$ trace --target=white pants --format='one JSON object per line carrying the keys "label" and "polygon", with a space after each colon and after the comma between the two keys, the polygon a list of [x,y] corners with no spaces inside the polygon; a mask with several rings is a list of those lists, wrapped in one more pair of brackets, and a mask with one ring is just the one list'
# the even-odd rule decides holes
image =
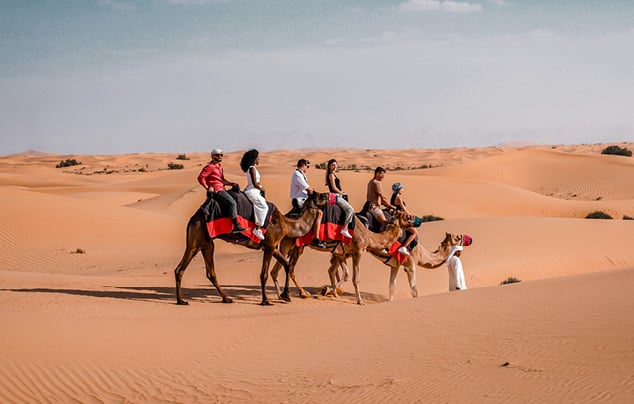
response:
{"label": "white pants", "polygon": [[259,189],[255,188],[251,188],[244,191],[244,193],[247,197],[253,204],[254,213],[255,219],[255,224],[258,226],[263,226],[266,216],[268,212],[268,206],[265,199],[261,194]]}

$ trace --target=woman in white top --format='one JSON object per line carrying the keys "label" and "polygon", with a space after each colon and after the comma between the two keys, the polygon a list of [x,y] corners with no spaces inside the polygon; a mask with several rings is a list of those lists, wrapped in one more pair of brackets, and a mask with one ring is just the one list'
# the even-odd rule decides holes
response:
{"label": "woman in white top", "polygon": [[244,193],[253,204],[255,220],[255,228],[252,233],[259,239],[263,241],[264,237],[261,228],[264,224],[265,219],[268,212],[268,206],[264,197],[264,189],[260,181],[260,174],[256,167],[259,163],[259,152],[255,149],[251,149],[244,153],[240,163],[241,168],[247,175],[247,186],[244,191]]}
{"label": "woman in white top", "polygon": [[467,289],[465,278],[460,257],[463,250],[463,246],[453,246],[446,262],[448,267],[449,277],[449,291],[462,290]]}

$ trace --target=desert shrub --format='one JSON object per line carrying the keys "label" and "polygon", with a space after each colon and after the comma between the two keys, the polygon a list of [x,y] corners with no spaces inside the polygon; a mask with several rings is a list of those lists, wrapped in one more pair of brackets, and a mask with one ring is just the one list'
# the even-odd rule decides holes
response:
{"label": "desert shrub", "polygon": [[612,145],[607,147],[602,150],[601,154],[612,155],[619,155],[631,157],[632,155],[632,151],[624,147],[621,147],[617,145]]}
{"label": "desert shrub", "polygon": [[82,163],[83,162],[78,162],[75,158],[71,159],[61,160],[60,163],[56,165],[56,168],[68,167],[70,166],[81,165]]}
{"label": "desert shrub", "polygon": [[623,220],[634,220],[634,217],[628,216],[629,215],[624,215],[623,218]]}
{"label": "desert shrub", "polygon": [[170,162],[168,164],[168,169],[172,170],[179,169],[183,169],[184,167],[184,165],[182,164]]}
{"label": "desert shrub", "polygon": [[594,211],[596,212],[589,213],[586,217],[586,219],[613,219],[610,215],[602,211]]}
{"label": "desert shrub", "polygon": [[71,252],[71,254],[85,254],[86,252],[85,250],[81,248],[77,248],[76,250]]}
{"label": "desert shrub", "polygon": [[502,285],[514,283],[518,283],[522,281],[521,280],[515,277],[508,277],[508,278],[504,280],[499,284]]}
{"label": "desert shrub", "polygon": [[431,215],[426,215],[421,217],[421,220],[424,222],[441,221],[445,219],[442,217]]}
{"label": "desert shrub", "polygon": [[186,154],[180,154],[175,158],[178,160],[189,160],[189,157],[186,156]]}

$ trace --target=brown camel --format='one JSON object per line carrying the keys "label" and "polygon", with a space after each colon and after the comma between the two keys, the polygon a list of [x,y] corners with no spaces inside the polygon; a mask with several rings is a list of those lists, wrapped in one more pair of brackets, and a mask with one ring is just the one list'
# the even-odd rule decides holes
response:
{"label": "brown camel", "polygon": [[[353,274],[352,279],[355,289],[357,303],[361,305],[363,301],[360,294],[359,283],[360,261],[362,252],[371,249],[379,250],[390,247],[399,237],[403,228],[409,227],[411,220],[411,216],[402,212],[398,212],[393,216],[391,221],[382,233],[374,233],[367,229],[355,214],[355,230],[350,244],[339,243],[334,250],[330,248],[322,249],[313,246],[309,246],[319,251],[332,253],[331,264],[328,270],[334,295],[337,298],[337,286],[346,281],[349,275],[345,262],[348,257],[352,257],[353,263]],[[296,247],[295,240],[285,238],[280,245],[280,252],[289,258],[289,270],[287,278],[291,277],[299,291],[301,296],[309,295],[297,282],[294,276],[294,268],[299,258],[303,252],[304,246]],[[277,282],[277,276],[280,265],[276,264],[271,272],[279,295],[279,286]],[[344,274],[343,280],[338,276],[337,268],[343,262]],[[267,269],[263,265],[262,272]],[[288,282],[284,291],[288,290]]]}
{"label": "brown camel", "polygon": [[[280,264],[284,266],[287,274],[287,283],[283,297],[288,295],[288,278],[289,266],[287,260],[278,250],[279,242],[285,237],[301,237],[310,230],[320,208],[326,206],[328,202],[328,193],[313,193],[307,200],[298,218],[292,219],[281,214],[278,209],[272,209],[270,223],[267,229],[264,240],[260,243],[249,241],[245,244],[230,235],[222,235],[218,237],[226,241],[253,249],[264,249],[263,263],[269,264],[273,255]],[[184,305],[189,304],[182,298],[181,287],[182,277],[189,264],[198,252],[202,251],[205,263],[207,277],[216,288],[222,298],[222,303],[231,303],[232,299],[224,293],[217,280],[213,258],[215,249],[214,240],[209,236],[204,215],[200,209],[190,218],[187,226],[185,251],[181,260],[175,269],[176,292],[177,304]],[[268,304],[263,281],[262,286],[263,304]]]}
{"label": "brown camel", "polygon": [[446,233],[445,237],[437,249],[433,252],[427,251],[419,242],[412,250],[404,263],[400,265],[396,259],[387,255],[376,249],[369,249],[368,252],[391,268],[389,286],[389,300],[393,302],[394,293],[398,271],[401,265],[403,266],[408,278],[412,297],[418,297],[418,292],[416,286],[416,264],[429,269],[434,269],[442,266],[445,262],[452,246],[462,245],[466,235]]}

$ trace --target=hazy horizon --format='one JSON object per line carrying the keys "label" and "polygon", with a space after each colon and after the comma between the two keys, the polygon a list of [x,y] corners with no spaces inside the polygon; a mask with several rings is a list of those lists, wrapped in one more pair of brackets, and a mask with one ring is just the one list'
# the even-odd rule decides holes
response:
{"label": "hazy horizon", "polygon": [[564,144],[626,142],[634,140],[634,116],[630,111],[634,101],[634,3],[627,1],[596,1],[524,2],[505,0],[455,1],[421,0],[399,1],[254,1],[250,0],[32,1],[0,0],[0,154],[18,153],[30,149],[62,154],[81,153],[108,154],[147,152],[204,151],[217,146],[229,151],[255,147],[261,150],[316,148],[431,148],[491,146],[508,143]]}

